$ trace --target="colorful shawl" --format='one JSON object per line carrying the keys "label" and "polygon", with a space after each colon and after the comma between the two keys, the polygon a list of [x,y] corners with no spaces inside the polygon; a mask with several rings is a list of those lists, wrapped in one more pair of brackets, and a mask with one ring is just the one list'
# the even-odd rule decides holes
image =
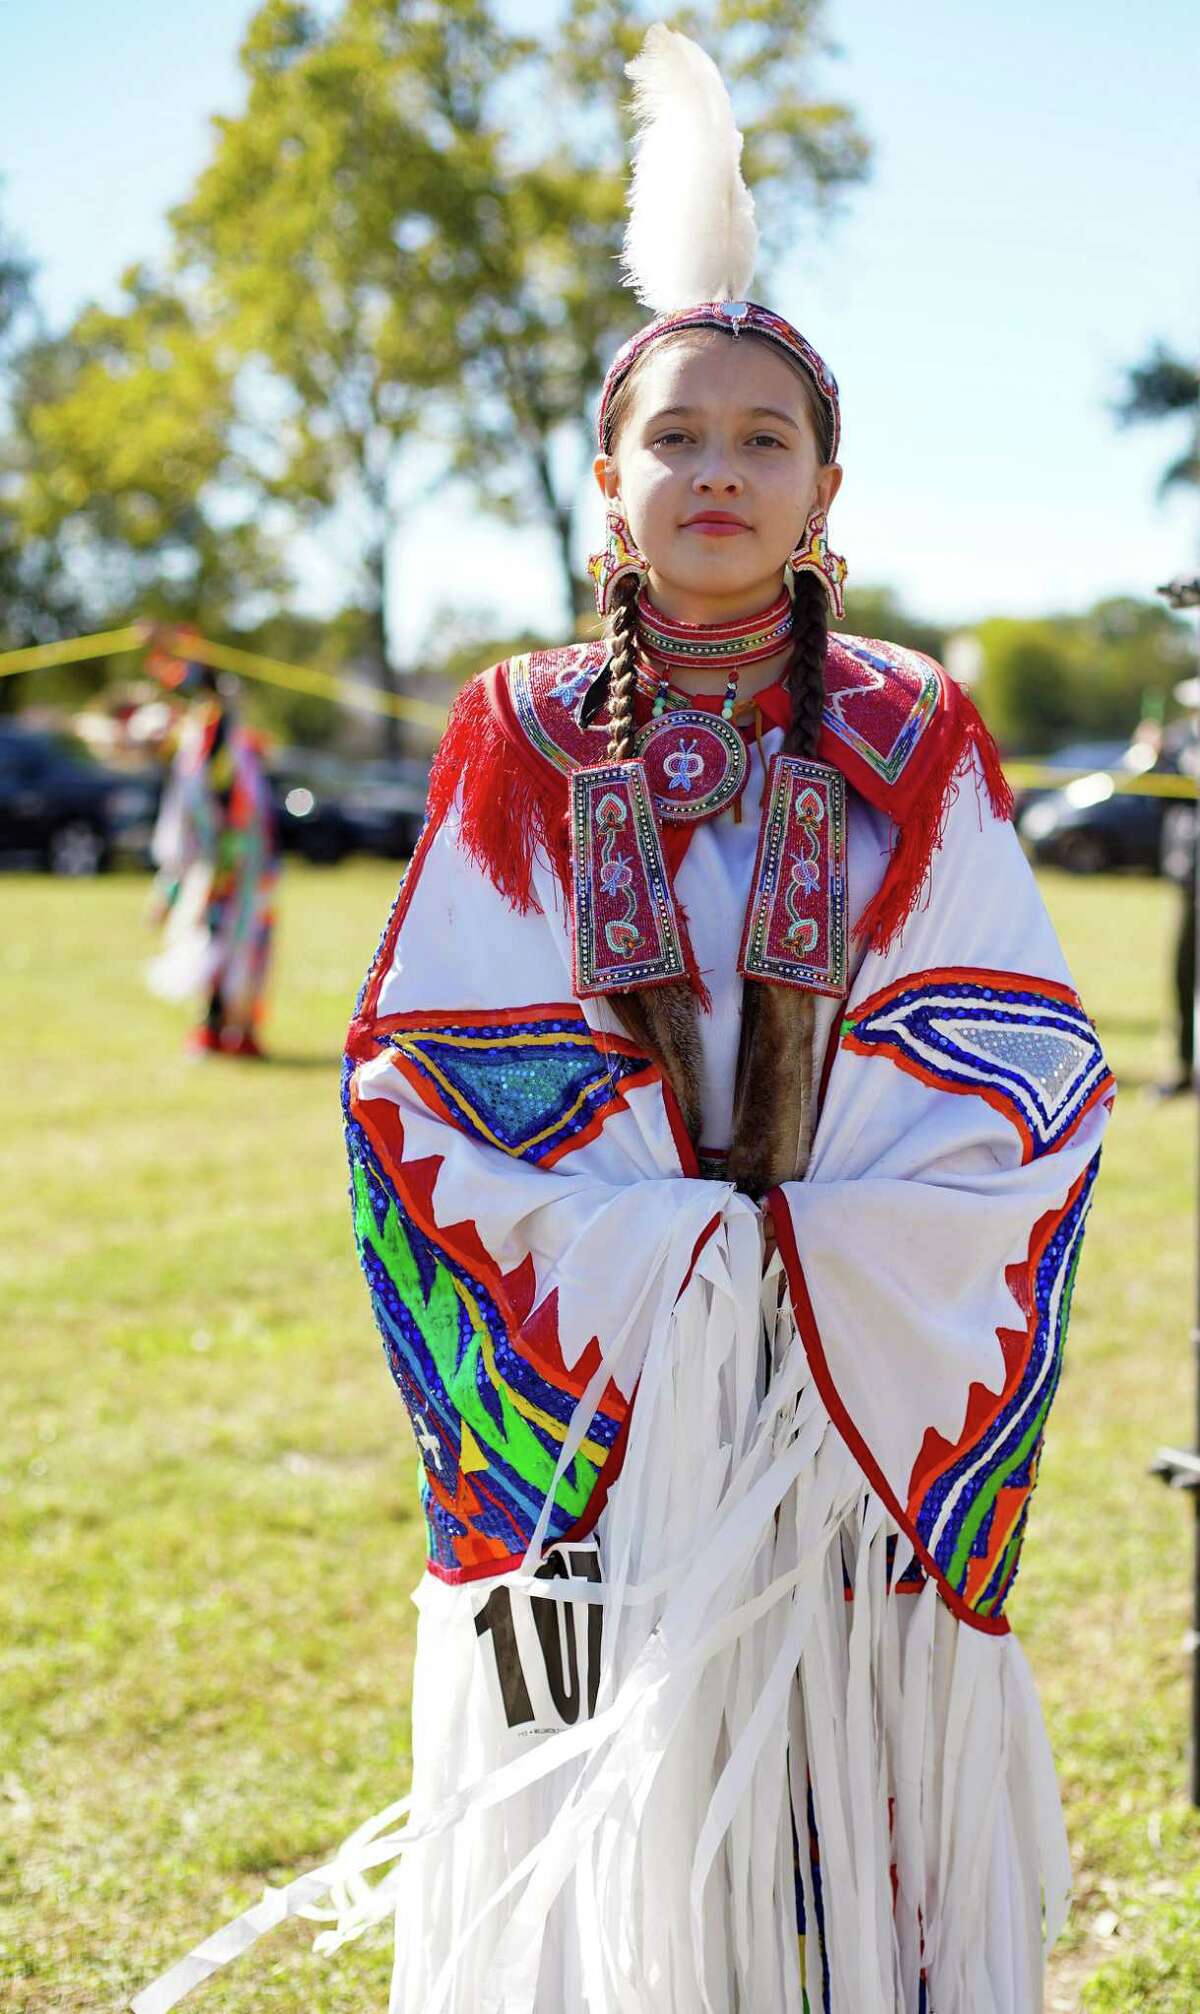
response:
{"label": "colorful shawl", "polygon": [[[413,1422],[430,1552],[419,1600],[411,1795],[356,1833],[333,1862],[252,1910],[134,2004],[157,2014],[277,1919],[333,1897],[336,1943],[396,1909],[393,2014],[760,2008],[783,2014],[1026,2014],[1040,2003],[1043,1956],[1064,1918],[1070,1878],[1052,1765],[1029,1673],[1006,1616],[1063,1351],[1079,1246],[1114,1086],[1013,832],[995,812],[996,767],[976,719],[942,675],[888,782],[886,739],[928,682],[923,661],[869,645],[881,659],[872,744],[833,697],[824,754],[875,791],[910,792],[856,982],[833,1022],[810,1166],[766,1202],[779,1250],[764,1270],[761,1212],[726,1181],[703,1179],[663,1070],[624,1036],[607,1000],[572,998],[569,924],[542,737],[552,687],[595,665],[571,651],[497,670],[466,694],[431,794],[431,816],[360,999],[348,1040],[344,1092],[356,1239],[388,1360]],[[496,758],[517,732],[531,753],[523,768]]]}

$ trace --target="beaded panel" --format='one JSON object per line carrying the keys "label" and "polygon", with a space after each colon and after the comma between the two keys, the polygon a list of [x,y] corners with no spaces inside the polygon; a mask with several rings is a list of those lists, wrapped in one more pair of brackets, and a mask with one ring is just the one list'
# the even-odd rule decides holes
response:
{"label": "beaded panel", "polygon": [[673,894],[644,766],[635,759],[573,770],[569,781],[574,989],[579,998],[679,979],[686,971]]}
{"label": "beaded panel", "polygon": [[[394,1107],[388,1099],[356,1100],[348,1061],[345,1080],[346,1135],[356,1244],[391,1372],[408,1410],[420,1455],[420,1489],[431,1571],[445,1580],[462,1581],[501,1571],[523,1557],[550,1487],[572,1413],[591,1366],[585,1361],[567,1373],[551,1323],[526,1309],[518,1328],[510,1281],[485,1278],[486,1265],[470,1263],[419,1224],[403,1167],[401,1134]],[[556,1488],[545,1543],[551,1545],[583,1520],[599,1475],[614,1449],[628,1408],[610,1383],[582,1444]]]}
{"label": "beaded panel", "polygon": [[426,1017],[411,1014],[377,1023],[374,1036],[430,1108],[468,1135],[511,1156],[548,1167],[596,1136],[612,1113],[624,1108],[627,1090],[658,1079],[655,1064],[615,1037],[603,1050],[585,1019],[569,1005],[479,1013],[461,1011]]}
{"label": "beaded panel", "polygon": [[1024,1328],[997,1331],[1005,1359],[1005,1382],[1000,1394],[976,1383],[971,1389],[962,1435],[954,1445],[930,1428],[910,1477],[908,1512],[923,1542],[950,1586],[980,1617],[999,1618],[1017,1572],[1031,1495],[1036,1483],[1046,1419],[1059,1381],[1073,1288],[1085,1222],[1100,1155],[1096,1155],[1076,1183],[1061,1210],[1046,1214],[1035,1227],[1025,1264],[1007,1268],[1007,1282],[1026,1319]]}
{"label": "beaded panel", "polygon": [[896,644],[839,635],[831,636],[826,669],[825,730],[860,758],[885,783],[894,785],[938,710],[941,697],[940,676],[933,664]]}
{"label": "beaded panel", "polygon": [[[901,777],[943,707],[941,675],[931,663],[898,645],[834,633],[829,637],[821,759],[842,764],[853,755],[864,765],[865,775],[853,779],[869,792],[873,780],[877,791],[887,792]],[[525,737],[539,756],[563,774],[603,758],[607,736],[607,709],[603,707],[589,729],[579,725],[578,710],[584,694],[609,657],[608,645],[602,641],[514,657],[507,665],[507,681],[513,713]]]}
{"label": "beaded panel", "polygon": [[1112,1094],[1115,1087],[1091,1022],[1071,989],[1055,983],[1002,972],[948,968],[915,973],[864,1001],[842,1023],[842,1046],[863,1056],[883,1055],[920,1080],[947,1092],[982,1096],[1011,1121],[1022,1141],[1022,1157],[1026,1162],[1059,1148],[1098,1099]]}
{"label": "beaded panel", "polygon": [[745,976],[837,996],[845,992],[847,972],[847,853],[845,784],[840,772],[825,764],[777,754],[772,760],[738,967]]}
{"label": "beaded panel", "polygon": [[536,651],[508,660],[508,686],[515,717],[531,746],[552,766],[567,775],[576,765],[594,762],[603,756],[607,739],[606,708],[599,722],[588,730],[580,726],[576,715],[584,693],[609,657],[608,645],[599,642],[547,651]]}

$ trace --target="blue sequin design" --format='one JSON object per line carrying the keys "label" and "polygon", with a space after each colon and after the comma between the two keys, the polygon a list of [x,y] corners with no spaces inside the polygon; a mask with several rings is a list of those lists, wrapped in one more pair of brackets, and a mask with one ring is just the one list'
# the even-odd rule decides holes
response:
{"label": "blue sequin design", "polygon": [[624,1102],[623,1088],[632,1077],[649,1071],[649,1059],[599,1050],[594,1033],[581,1015],[531,1015],[527,1021],[507,1022],[432,1020],[379,1034],[380,1045],[392,1047],[436,1091],[463,1132],[514,1157],[542,1166],[556,1159]]}
{"label": "blue sequin design", "polygon": [[1027,985],[1007,984],[999,973],[995,984],[921,972],[902,990],[866,1004],[843,1023],[843,1039],[857,1053],[878,1053],[956,1093],[992,1094],[1014,1122],[1031,1159],[1055,1150],[1072,1130],[1081,1114],[1112,1081],[1094,1028],[1079,1004]]}
{"label": "blue sequin design", "polygon": [[[391,1373],[407,1407],[421,1458],[419,1482],[431,1567],[447,1580],[501,1569],[523,1556],[534,1531],[576,1403],[573,1392],[558,1387],[510,1337],[504,1314],[482,1280],[425,1234],[409,1212],[351,1104],[352,1062],[344,1059],[342,1090],[355,1242]],[[577,1526],[622,1423],[601,1407],[589,1421],[586,1439],[556,1488],[546,1536],[548,1546]]]}

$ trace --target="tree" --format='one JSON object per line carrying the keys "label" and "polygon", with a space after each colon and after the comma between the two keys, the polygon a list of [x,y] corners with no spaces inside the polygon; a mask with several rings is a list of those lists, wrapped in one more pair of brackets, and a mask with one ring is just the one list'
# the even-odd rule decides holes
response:
{"label": "tree", "polygon": [[240,465],[229,441],[235,415],[233,376],[179,294],[136,267],[123,277],[123,298],[114,312],[88,307],[61,337],[39,336],[13,359],[7,458],[13,508],[21,535],[35,545],[58,550],[70,567],[81,619],[95,625],[136,612],[220,626],[248,597],[279,594],[288,579],[273,541],[246,496],[236,508]]}
{"label": "tree", "polygon": [[1124,425],[1184,418],[1190,423],[1191,437],[1188,447],[1167,466],[1159,487],[1164,492],[1181,485],[1200,486],[1200,371],[1194,363],[1183,361],[1159,343],[1144,362],[1128,369],[1126,392],[1115,408],[1118,421]]}
{"label": "tree", "polygon": [[834,627],[854,635],[890,640],[942,660],[947,634],[945,627],[911,615],[890,587],[848,587],[845,598],[845,618]]}
{"label": "tree", "polygon": [[330,21],[289,0],[267,0],[251,24],[240,54],[249,92],[241,115],[216,120],[215,154],[190,197],[172,216],[179,280],[208,316],[211,343],[244,372],[238,428],[246,471],[265,494],[312,523],[339,508],[357,528],[362,578],[353,584],[372,621],[376,672],[385,687],[394,687],[385,632],[387,572],[401,505],[397,461],[423,420],[430,394],[461,368],[460,316],[474,277],[499,174],[496,135],[487,125],[486,100],[522,44],[496,27],[483,0],[414,4],[393,0],[347,0]]}
{"label": "tree", "polygon": [[[78,625],[78,605],[67,578],[56,541],[30,536],[20,522],[16,506],[17,483],[10,461],[10,443],[0,436],[0,649],[54,640]],[[0,417],[10,425],[15,371],[22,344],[32,339],[39,324],[34,286],[35,268],[18,244],[0,227]],[[0,679],[0,708],[6,709],[19,703],[21,683]]]}
{"label": "tree", "polygon": [[[554,527],[566,606],[578,613],[587,599],[574,571],[574,509],[590,448],[590,413],[606,361],[640,313],[617,277],[625,187],[624,63],[640,45],[646,17],[627,0],[563,0],[559,23],[540,39],[515,34],[501,21],[499,0],[343,0],[332,10],[264,0],[241,45],[247,102],[236,116],[215,119],[213,158],[172,218],[172,256],[162,276],[135,268],[114,314],[90,309],[64,337],[27,360],[31,396],[20,403],[26,531],[72,539],[88,579],[212,624],[275,584],[278,543],[289,525],[351,524],[362,560],[351,598],[369,614],[378,677],[394,686],[384,627],[388,572],[420,468],[460,484],[483,509]],[[798,218],[863,173],[867,150],[844,105],[814,100],[805,80],[820,46],[821,0],[706,0],[668,15],[705,42],[737,92],[768,255],[794,243]]]}
{"label": "tree", "polygon": [[1084,615],[1054,616],[1034,620],[991,618],[976,627],[983,659],[976,695],[990,727],[1006,750],[1037,753],[1080,738],[1119,738],[1130,734],[1147,708],[1162,715],[1174,684],[1187,673],[1191,649],[1187,626],[1158,603],[1117,596],[1100,602]]}

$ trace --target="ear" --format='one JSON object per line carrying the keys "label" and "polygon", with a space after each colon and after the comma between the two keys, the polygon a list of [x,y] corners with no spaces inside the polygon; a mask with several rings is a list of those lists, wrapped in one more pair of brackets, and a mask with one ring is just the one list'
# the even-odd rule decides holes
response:
{"label": "ear", "polygon": [[612,456],[599,454],[593,462],[593,474],[602,495],[608,500],[614,500],[619,494],[619,480],[616,461]]}
{"label": "ear", "polygon": [[816,500],[819,507],[827,514],[841,487],[844,472],[839,464],[831,463],[821,468],[818,473],[816,483]]}

